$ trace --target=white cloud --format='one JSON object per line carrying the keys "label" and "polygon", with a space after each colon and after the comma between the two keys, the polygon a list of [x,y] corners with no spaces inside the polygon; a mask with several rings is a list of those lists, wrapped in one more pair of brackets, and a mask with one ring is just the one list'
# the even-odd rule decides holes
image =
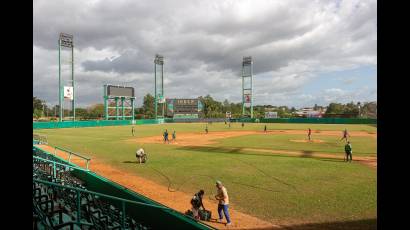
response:
{"label": "white cloud", "polygon": [[[58,73],[57,58],[57,39],[60,32],[74,33],[75,53],[75,71],[78,84],[77,94],[79,103],[86,104],[101,102],[102,84],[126,82],[133,85],[141,96],[153,90],[153,60],[156,53],[165,55],[165,92],[168,97],[189,97],[210,94],[219,100],[227,99],[239,102],[241,98],[241,88],[240,72],[242,56],[252,55],[254,59],[254,74],[255,104],[275,104],[279,101],[292,104],[308,103],[313,100],[320,100],[303,95],[302,89],[308,82],[315,81],[316,76],[323,73],[377,65],[377,39],[376,0],[326,1],[306,1],[302,0],[286,1],[251,1],[247,0],[225,1],[218,0],[202,1],[181,0],[177,3],[170,1],[134,1],[130,0],[84,1],[80,0],[64,1],[54,1],[36,0],[33,5],[34,20],[33,29],[33,83],[34,94],[51,102],[55,100]],[[325,91],[321,101],[348,99],[352,93]]]}

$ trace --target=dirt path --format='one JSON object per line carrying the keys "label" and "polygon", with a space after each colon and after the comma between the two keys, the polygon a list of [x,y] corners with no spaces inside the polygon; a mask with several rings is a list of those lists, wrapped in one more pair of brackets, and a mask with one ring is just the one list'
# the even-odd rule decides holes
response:
{"label": "dirt path", "polygon": [[[183,213],[190,208],[189,202],[192,198],[192,194],[187,194],[179,191],[173,192],[169,192],[167,187],[158,184],[152,181],[143,178],[131,173],[126,172],[100,161],[97,159],[92,159],[90,165],[90,170],[126,187],[147,197]],[[219,229],[279,229],[279,226],[244,213],[237,211],[231,207],[229,209],[232,221],[232,225],[227,228],[224,224],[213,222],[205,222],[208,224]],[[212,216],[213,218],[217,217],[217,202],[209,199],[204,199],[204,206],[212,212]],[[85,163],[79,158],[72,157],[72,162],[80,166],[84,167]],[[37,145],[41,148],[52,153],[54,152],[54,148],[44,145]],[[57,151],[56,154],[64,159],[68,158],[67,154],[61,151]]]}
{"label": "dirt path", "polygon": [[[209,132],[208,134],[202,133],[183,133],[177,134],[177,140],[169,143],[180,146],[210,146],[216,143],[217,140],[225,138],[247,135],[267,135],[261,131],[217,131],[215,132]],[[297,151],[278,150],[250,148],[245,148],[241,151],[255,151],[276,154],[283,154],[292,156],[321,158],[344,159],[344,155],[337,155],[330,153],[317,152]],[[377,157],[366,157],[353,155],[354,160],[373,168],[377,168]],[[152,137],[135,138],[127,140],[131,142],[154,143],[163,143],[163,140],[161,136],[150,136]],[[268,134],[307,134],[306,130],[274,130],[266,132]],[[341,136],[341,132],[337,131],[313,131],[314,136]],[[377,138],[377,134],[360,131],[354,131],[349,133],[352,137],[359,136],[365,136]],[[324,143],[324,141],[319,139],[313,139],[313,142],[318,143]],[[293,142],[306,142],[306,140],[289,140]]]}
{"label": "dirt path", "polygon": [[[205,146],[213,144],[219,139],[248,135],[255,135],[278,134],[294,134],[307,135],[307,130],[273,130],[266,133],[262,131],[221,131],[209,132],[208,134],[202,133],[177,133],[177,137],[174,144],[182,146]],[[141,138],[135,138],[127,140],[134,142],[136,141],[146,143],[163,143],[162,136],[158,135],[158,136],[145,137]],[[342,137],[342,133],[338,131],[313,131],[313,136],[337,136]],[[360,131],[354,131],[349,133],[352,137],[363,136],[377,138],[377,134]]]}
{"label": "dirt path", "polygon": [[[340,160],[344,159],[344,157],[340,155],[336,155],[331,153],[313,152],[308,152],[308,153],[301,151],[292,151],[280,150],[260,149],[248,148],[244,148],[243,151],[253,151],[269,153],[276,154],[280,154],[292,156],[304,157],[321,158],[340,159]],[[377,167],[377,157],[373,157],[353,156],[353,161],[358,161],[358,162],[366,165],[376,169]]]}

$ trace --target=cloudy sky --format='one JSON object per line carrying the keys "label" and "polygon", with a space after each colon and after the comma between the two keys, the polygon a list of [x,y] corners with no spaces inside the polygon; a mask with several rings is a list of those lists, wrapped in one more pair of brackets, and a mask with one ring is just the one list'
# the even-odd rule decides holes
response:
{"label": "cloudy sky", "polygon": [[[167,98],[191,98],[209,94],[218,100],[241,101],[241,64],[243,56],[252,56],[254,63],[254,104],[286,105],[298,107],[329,104],[330,102],[375,101],[377,96],[377,0],[353,0],[349,1],[313,0],[255,0],[201,0],[156,1],[142,0],[66,0],[33,0],[33,95],[45,100],[51,105],[58,103],[58,37],[60,32],[74,34],[74,56],[77,105],[84,106],[103,102],[103,84],[125,84],[136,88],[137,105],[142,105],[142,98],[145,94],[154,92],[154,57],[157,52],[165,56],[164,70],[165,94]],[[68,52],[63,52],[63,60],[67,67]],[[64,76],[68,79],[67,70],[63,68]]]}

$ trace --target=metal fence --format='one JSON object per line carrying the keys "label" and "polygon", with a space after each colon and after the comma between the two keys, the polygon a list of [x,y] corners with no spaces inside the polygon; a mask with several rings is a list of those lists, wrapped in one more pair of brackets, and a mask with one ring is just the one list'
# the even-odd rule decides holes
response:
{"label": "metal fence", "polygon": [[[209,118],[187,119],[178,119],[166,118],[164,119],[143,119],[131,121],[132,120],[101,120],[79,121],[50,122],[33,122],[33,129],[43,129],[66,128],[98,127],[101,126],[115,126],[130,125],[134,124],[138,125],[149,124],[176,123],[183,123],[206,122],[223,122],[228,120],[224,118]],[[229,120],[232,122],[252,122],[269,123],[305,123],[328,124],[377,124],[377,119],[344,118],[274,118],[270,119],[264,118],[259,119],[257,118],[235,118]]]}

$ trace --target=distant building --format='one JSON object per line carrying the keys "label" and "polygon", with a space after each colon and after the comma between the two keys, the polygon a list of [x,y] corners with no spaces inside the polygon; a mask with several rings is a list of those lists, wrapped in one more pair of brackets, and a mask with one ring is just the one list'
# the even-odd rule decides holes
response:
{"label": "distant building", "polygon": [[319,118],[323,117],[324,112],[325,114],[326,109],[315,110],[312,108],[307,107],[296,111],[295,113],[297,117],[302,117],[315,118]]}
{"label": "distant building", "polygon": [[269,111],[270,112],[265,112],[265,118],[278,118],[278,113],[277,112],[273,112]]}

